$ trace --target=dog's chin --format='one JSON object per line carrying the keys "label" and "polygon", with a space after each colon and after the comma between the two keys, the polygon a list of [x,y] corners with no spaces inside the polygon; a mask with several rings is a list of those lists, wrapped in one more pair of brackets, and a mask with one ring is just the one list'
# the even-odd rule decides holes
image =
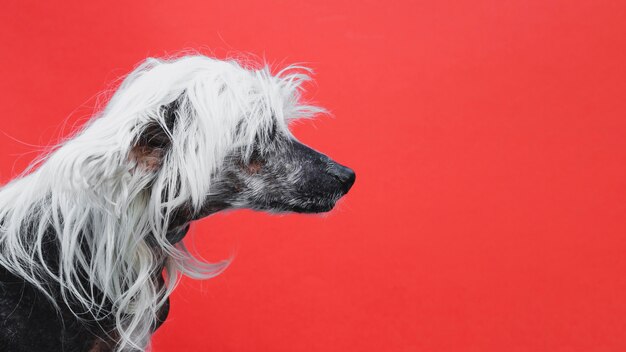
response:
{"label": "dog's chin", "polygon": [[296,203],[292,202],[288,202],[272,201],[255,208],[256,210],[265,211],[273,213],[289,213],[312,214],[324,213],[332,210],[336,204],[336,200],[332,199],[324,199],[312,198],[305,201]]}
{"label": "dog's chin", "polygon": [[318,204],[306,206],[296,206],[291,208],[286,211],[291,212],[305,214],[312,214],[329,212],[334,208],[335,204],[334,202],[330,202],[325,204]]}

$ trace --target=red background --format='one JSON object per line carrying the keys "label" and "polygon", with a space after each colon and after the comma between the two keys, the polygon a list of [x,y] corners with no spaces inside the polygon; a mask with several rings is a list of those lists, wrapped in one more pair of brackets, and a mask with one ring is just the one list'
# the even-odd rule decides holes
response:
{"label": "red background", "polygon": [[460,1],[178,1],[36,2],[3,0],[0,20],[1,182],[11,179],[34,158],[39,145],[48,145],[81,124],[92,111],[96,95],[147,56],[160,56],[191,47],[221,57],[243,52],[266,58],[271,63],[307,62],[318,74],[308,96],[332,111],[334,116],[296,125],[294,132],[300,139],[356,170],[358,179],[352,191],[332,214],[324,216],[273,216],[245,211],[214,216],[195,224],[192,236],[199,252],[214,261],[236,253],[232,266],[221,276],[203,283],[185,279],[173,296],[172,315],[155,337],[152,351],[626,351],[626,94],[626,3],[617,1],[510,1],[494,0]]}

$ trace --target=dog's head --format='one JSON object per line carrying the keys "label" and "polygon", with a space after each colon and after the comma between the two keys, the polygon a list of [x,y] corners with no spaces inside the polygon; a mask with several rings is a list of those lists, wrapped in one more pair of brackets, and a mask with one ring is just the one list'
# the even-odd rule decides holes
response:
{"label": "dog's head", "polygon": [[[159,78],[170,76],[174,80],[150,108],[135,130],[137,134],[133,139],[128,159],[136,164],[134,170],[154,178],[148,185],[154,196],[160,195],[165,203],[176,204],[176,219],[171,220],[177,225],[206,216],[221,210],[243,208],[273,212],[319,213],[331,210],[339,199],[348,192],[355,180],[355,172],[300,142],[289,132],[289,120],[312,115],[323,110],[299,103],[300,83],[308,78],[301,68],[293,68],[272,76],[268,69],[246,70],[234,62],[208,61],[203,57],[185,59],[167,63],[155,62],[129,77],[120,90],[123,99],[136,90],[153,87]],[[182,74],[195,65],[194,76]]]}

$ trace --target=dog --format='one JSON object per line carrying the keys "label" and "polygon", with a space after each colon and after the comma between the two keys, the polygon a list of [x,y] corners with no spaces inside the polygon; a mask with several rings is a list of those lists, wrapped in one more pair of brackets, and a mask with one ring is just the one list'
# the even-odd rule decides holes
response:
{"label": "dog", "polygon": [[91,119],[81,130],[35,162],[32,167],[0,189],[0,351],[84,351],[144,351],[149,345],[151,335],[167,317],[170,295],[182,275],[198,278],[209,278],[223,271],[228,262],[206,263],[193,257],[182,242],[191,222],[223,210],[243,208],[271,212],[320,213],[330,211],[355,182],[355,172],[299,142],[289,131],[289,121],[311,117],[325,110],[302,102],[302,83],[310,78],[310,70],[293,65],[275,74],[266,66],[246,66],[236,60],[220,60],[201,55],[189,55],[174,58],[145,60],[124,79],[103,110]]}

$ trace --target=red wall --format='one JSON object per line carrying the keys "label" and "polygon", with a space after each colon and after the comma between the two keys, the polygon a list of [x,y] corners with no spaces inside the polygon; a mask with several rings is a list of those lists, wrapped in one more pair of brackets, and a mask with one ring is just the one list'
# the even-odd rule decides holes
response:
{"label": "red wall", "polygon": [[318,72],[309,96],[335,115],[296,125],[295,135],[357,171],[357,183],[335,212],[324,216],[274,216],[244,211],[215,216],[197,223],[192,231],[197,250],[213,261],[237,253],[232,266],[218,278],[203,282],[184,280],[174,295],[170,318],[154,338],[153,351],[270,351],[274,352],[337,351],[625,351],[626,343],[626,3],[617,1],[500,1],[294,1],[60,1],[56,2],[4,0],[0,14],[0,131],[0,181],[6,182],[36,156],[35,150],[66,134],[91,114],[96,95],[148,55],[158,56],[192,47],[222,57],[240,52],[253,53],[275,64],[306,62]]}

